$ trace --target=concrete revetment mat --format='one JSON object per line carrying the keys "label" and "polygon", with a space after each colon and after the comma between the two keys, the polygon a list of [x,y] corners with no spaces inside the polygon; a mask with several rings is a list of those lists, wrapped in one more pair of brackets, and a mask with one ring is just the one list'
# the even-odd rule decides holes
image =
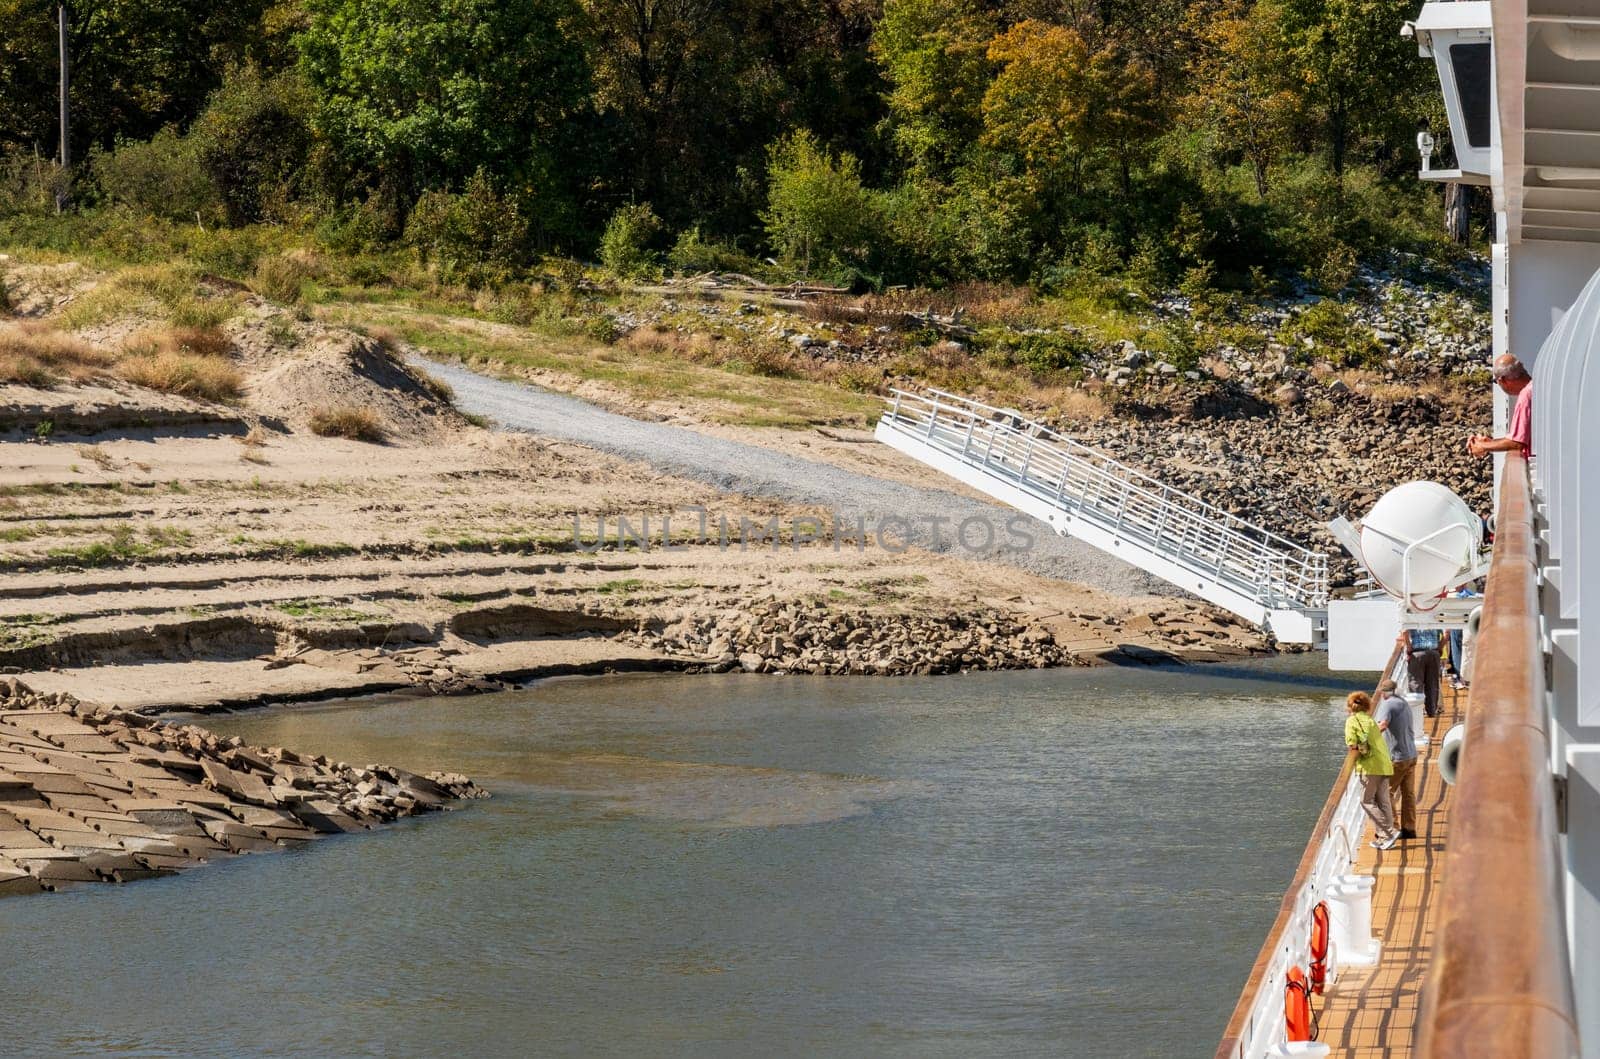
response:
{"label": "concrete revetment mat", "polygon": [[444,808],[459,800],[488,796],[464,775],[435,773],[425,777],[383,765],[358,768],[277,748],[255,748],[191,725],[169,725],[132,713],[86,705],[66,693],[39,695],[14,680],[0,681],[0,895],[36,892],[84,882],[122,882],[168,874],[218,856],[277,849],[333,833],[364,830],[401,817]]}

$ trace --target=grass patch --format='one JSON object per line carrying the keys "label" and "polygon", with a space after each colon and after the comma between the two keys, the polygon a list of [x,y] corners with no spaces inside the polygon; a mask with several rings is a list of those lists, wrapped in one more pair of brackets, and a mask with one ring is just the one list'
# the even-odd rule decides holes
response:
{"label": "grass patch", "polygon": [[224,403],[235,401],[243,394],[243,377],[231,361],[222,357],[165,350],[130,355],[118,366],[119,374],[129,382],[152,389],[181,396]]}
{"label": "grass patch", "polygon": [[45,555],[58,566],[95,567],[145,558],[169,548],[189,546],[192,542],[192,532],[181,528],[157,526],[147,527],[142,535],[130,524],[119,524],[111,529],[110,538],[83,547],[51,549]]}
{"label": "grass patch", "polygon": [[380,619],[383,615],[350,607],[335,606],[326,601],[314,599],[302,599],[278,602],[272,605],[274,609],[295,618],[331,622],[362,622]]}
{"label": "grass patch", "polygon": [[597,587],[595,591],[600,594],[617,595],[623,595],[630,594],[639,590],[645,585],[641,579],[623,579],[605,582]]}
{"label": "grass patch", "polygon": [[56,615],[32,614],[23,614],[0,619],[0,648],[9,650],[22,649],[39,645],[49,641],[52,637],[45,630],[52,625],[60,623],[63,619]]}
{"label": "grass patch", "polygon": [[382,421],[378,415],[369,409],[352,406],[331,406],[313,410],[310,421],[311,430],[316,434],[325,437],[336,437],[373,443],[383,443],[387,436]]}
{"label": "grass patch", "polygon": [[352,555],[358,552],[357,548],[348,544],[328,544],[313,542],[302,539],[268,539],[258,541],[242,535],[231,539],[231,543],[261,546],[267,553],[282,557],[309,559],[334,558]]}
{"label": "grass patch", "polygon": [[82,381],[102,374],[115,359],[114,355],[56,331],[26,325],[0,328],[0,383],[14,383],[45,388],[67,379]]}

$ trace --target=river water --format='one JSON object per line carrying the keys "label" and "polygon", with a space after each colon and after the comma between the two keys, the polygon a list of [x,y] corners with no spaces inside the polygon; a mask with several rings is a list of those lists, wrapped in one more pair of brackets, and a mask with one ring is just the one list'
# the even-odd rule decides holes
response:
{"label": "river water", "polygon": [[466,771],[494,790],[493,799],[365,835],[327,839],[287,853],[242,857],[158,881],[0,901],[7,970],[0,1022],[5,1054],[243,1055],[1207,1056],[1212,1051],[1339,765],[1340,698],[1356,683],[1320,672],[1321,655],[1226,667],[1086,670],[899,679],[652,675],[552,681],[522,691],[472,698],[352,703],[221,716],[203,722],[258,743],[321,751],[347,760]]}

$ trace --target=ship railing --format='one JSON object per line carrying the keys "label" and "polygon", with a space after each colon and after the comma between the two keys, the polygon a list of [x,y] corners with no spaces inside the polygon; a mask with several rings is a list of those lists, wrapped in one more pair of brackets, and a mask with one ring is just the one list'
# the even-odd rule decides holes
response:
{"label": "ship railing", "polygon": [[1519,454],[1508,454],[1501,472],[1495,541],[1479,630],[1461,763],[1455,789],[1434,941],[1420,1021],[1419,1055],[1441,1059],[1578,1056],[1578,1021],[1569,960],[1556,788],[1550,767],[1551,723],[1543,702],[1545,671],[1540,641],[1537,562],[1528,462]]}
{"label": "ship railing", "polygon": [[1017,413],[936,389],[917,393],[895,389],[881,422],[1027,493],[1070,518],[1089,519],[1118,537],[1229,587],[1268,608],[1312,611],[1326,608],[1328,596],[1328,557],[1158,480]]}
{"label": "ship railing", "polygon": [[[1265,1059],[1286,1043],[1284,996],[1289,969],[1296,966],[1308,973],[1314,908],[1353,867],[1360,851],[1365,828],[1361,781],[1354,771],[1354,758],[1349,753],[1322,809],[1272,927],[1255,962],[1215,1054],[1215,1059]],[[1396,645],[1382,673],[1383,678],[1403,680],[1405,664],[1402,647]],[[1336,948],[1329,949],[1330,983],[1337,975],[1340,957]]]}

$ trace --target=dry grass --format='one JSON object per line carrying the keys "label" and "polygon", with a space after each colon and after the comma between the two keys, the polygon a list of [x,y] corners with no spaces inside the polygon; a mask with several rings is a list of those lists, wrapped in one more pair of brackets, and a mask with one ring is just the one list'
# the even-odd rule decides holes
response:
{"label": "dry grass", "polygon": [[1110,412],[1110,407],[1101,389],[1077,388],[1062,388],[1039,391],[1037,398],[1046,403],[1055,416],[1063,420],[1075,422],[1094,422],[1104,419]]}
{"label": "dry grass", "polygon": [[820,361],[815,366],[806,358],[795,357],[786,349],[774,343],[757,339],[730,341],[717,334],[700,332],[687,334],[653,325],[636,329],[622,338],[618,345],[629,352],[702,364],[751,375],[773,378],[791,378],[805,376],[821,378],[827,374]]}
{"label": "dry grass", "polygon": [[264,465],[269,463],[262,451],[266,447],[267,433],[258,425],[253,427],[238,439],[242,447],[240,457],[241,461],[260,465]]}
{"label": "dry grass", "polygon": [[161,336],[160,343],[167,351],[193,354],[202,356],[223,357],[233,352],[233,342],[217,327],[175,327]]}
{"label": "dry grass", "polygon": [[316,409],[312,414],[310,422],[312,431],[319,436],[344,438],[375,443],[386,441],[386,432],[379,416],[369,409],[351,406],[336,406]]}
{"label": "dry grass", "polygon": [[21,324],[0,328],[0,383],[17,383],[38,387],[47,387],[67,379],[82,381],[102,374],[115,359],[115,355],[39,324]]}
{"label": "dry grass", "polygon": [[299,303],[303,299],[305,285],[311,276],[312,268],[305,260],[289,256],[272,256],[263,258],[258,262],[250,282],[250,288],[263,297],[280,304],[291,305]]}
{"label": "dry grass", "polygon": [[378,325],[366,329],[366,333],[374,340],[388,353],[392,356],[400,354],[402,350],[403,339],[394,329],[386,326]]}
{"label": "dry grass", "polygon": [[108,453],[94,445],[79,445],[76,450],[78,455],[89,461],[105,471],[109,471],[115,468],[115,461]]}
{"label": "dry grass", "polygon": [[242,394],[243,380],[239,370],[224,357],[167,351],[132,354],[118,365],[119,372],[124,379],[136,385],[185,397],[222,402],[236,401]]}
{"label": "dry grass", "polygon": [[445,381],[419,368],[411,367],[409,369],[425,389],[436,399],[446,404],[453,404],[455,395],[452,387]]}
{"label": "dry grass", "polygon": [[1042,315],[1042,306],[1026,288],[990,282],[969,282],[937,290],[890,291],[880,295],[869,295],[858,301],[868,323],[897,325],[905,314],[917,315],[931,311],[939,315],[951,315],[960,312],[966,322],[976,326],[997,325],[1015,325],[1019,322],[1031,322]]}
{"label": "dry grass", "polygon": [[124,349],[117,371],[127,381],[148,388],[185,397],[222,402],[236,401],[243,392],[243,376],[227,355],[233,349],[230,340],[215,326],[183,326],[142,333],[131,338]]}
{"label": "dry grass", "polygon": [[1389,405],[1421,398],[1430,398],[1437,401],[1449,414],[1469,418],[1477,416],[1483,387],[1457,378],[1436,376],[1396,379],[1369,369],[1328,369],[1320,366],[1312,370],[1313,376],[1321,386],[1327,386],[1336,379],[1341,381],[1352,391],[1379,405]]}
{"label": "dry grass", "polygon": [[627,334],[620,344],[631,351],[644,354],[681,357],[689,355],[693,346],[691,337],[670,329],[651,325],[637,328]]}

